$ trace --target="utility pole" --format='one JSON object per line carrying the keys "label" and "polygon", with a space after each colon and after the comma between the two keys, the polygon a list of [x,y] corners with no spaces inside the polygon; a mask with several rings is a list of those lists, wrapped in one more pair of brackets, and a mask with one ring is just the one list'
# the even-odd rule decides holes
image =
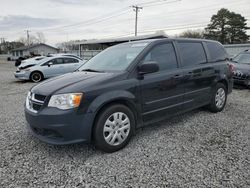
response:
{"label": "utility pole", "polygon": [[142,7],[140,7],[136,5],[133,5],[132,7],[135,12],[136,12],[135,23],[135,36],[137,36],[137,32],[138,20],[138,12],[142,9],[144,8]]}
{"label": "utility pole", "polygon": [[2,45],[5,41],[5,38],[0,38],[1,43]]}
{"label": "utility pole", "polygon": [[30,37],[29,32],[32,32],[29,30],[24,30],[26,31],[27,39],[27,44],[29,47],[30,43]]}

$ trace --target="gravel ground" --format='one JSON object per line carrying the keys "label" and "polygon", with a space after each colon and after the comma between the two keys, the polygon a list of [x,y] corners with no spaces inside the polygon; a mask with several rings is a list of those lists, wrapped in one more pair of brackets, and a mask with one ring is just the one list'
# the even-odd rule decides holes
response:
{"label": "gravel ground", "polygon": [[45,144],[29,135],[26,129],[26,124],[23,111],[23,104],[28,90],[34,83],[17,81],[13,76],[14,67],[12,63],[0,62],[0,160],[0,187],[200,187],[250,187],[250,90],[234,90],[228,99],[228,104],[222,113],[213,114],[205,110],[199,109],[157,124],[138,130],[136,135],[125,149],[111,154],[102,153],[90,145],[82,144],[63,146],[54,146]]}

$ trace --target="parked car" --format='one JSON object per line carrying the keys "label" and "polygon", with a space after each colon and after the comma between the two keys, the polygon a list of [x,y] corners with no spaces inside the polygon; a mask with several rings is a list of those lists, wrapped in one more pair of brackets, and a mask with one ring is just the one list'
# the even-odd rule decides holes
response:
{"label": "parked car", "polygon": [[245,51],[240,53],[233,58],[232,57],[232,61],[234,64],[235,69],[233,79],[235,84],[244,85],[250,88],[250,51],[248,50]]}
{"label": "parked car", "polygon": [[75,71],[76,70],[85,63],[84,62],[84,61],[71,57],[60,56],[57,56],[53,57],[47,57],[36,62],[30,62],[22,64],[18,67],[18,70],[14,73],[15,77],[21,80],[30,80],[34,82],[39,82],[46,78],[48,78]]}
{"label": "parked car", "polygon": [[15,65],[17,68],[20,64],[21,66],[21,63],[27,61],[25,60],[29,60],[37,57],[38,59],[42,56],[39,54],[33,54],[31,55],[27,55],[20,57],[18,57],[15,61]]}
{"label": "parked car", "polygon": [[137,128],[168,118],[174,115],[186,112],[206,105],[213,112],[219,112],[223,110],[227,100],[227,96],[232,90],[232,68],[227,59],[227,55],[222,45],[216,41],[188,39],[154,39],[120,44],[106,49],[81,66],[77,72],[69,73],[46,81],[33,87],[29,92],[26,99],[25,114],[31,133],[42,141],[52,144],[69,144],[81,142],[92,142],[100,149],[106,152],[113,152],[122,148],[127,144]]}
{"label": "parked car", "polygon": [[24,60],[20,62],[22,63],[20,64],[24,63],[28,63],[37,62],[47,57],[45,56],[35,56],[37,57],[32,57]]}
{"label": "parked car", "polygon": [[20,57],[15,60],[15,66],[18,67],[21,63],[23,60],[28,59],[28,57],[24,56],[26,57]]}
{"label": "parked car", "polygon": [[38,56],[36,57],[32,57],[21,61],[20,65],[17,67],[17,70],[21,70],[38,64],[42,61],[40,60],[42,60],[48,57],[44,56]]}

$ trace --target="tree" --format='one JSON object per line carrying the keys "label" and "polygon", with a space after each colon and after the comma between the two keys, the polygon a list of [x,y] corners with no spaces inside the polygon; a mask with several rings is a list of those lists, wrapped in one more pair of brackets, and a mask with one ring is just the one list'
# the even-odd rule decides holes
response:
{"label": "tree", "polygon": [[20,42],[14,42],[16,41],[8,42],[10,41],[6,41],[0,45],[1,51],[1,53],[5,53],[4,54],[8,53],[12,50],[16,48],[18,48],[24,46],[24,44]]}
{"label": "tree", "polygon": [[249,37],[246,33],[246,30],[250,28],[247,27],[246,19],[242,16],[241,15],[234,12],[231,12],[227,9],[223,8],[217,12],[217,14],[212,16],[210,22],[211,22],[205,29],[205,38],[216,40],[217,40],[224,44],[240,43],[244,43],[248,41]]}
{"label": "tree", "polygon": [[45,43],[46,41],[46,39],[43,33],[41,32],[37,32],[36,34],[36,38],[38,43]]}
{"label": "tree", "polygon": [[[38,32],[34,35],[30,35],[29,38],[29,45],[37,44],[41,43],[45,43],[46,41],[46,39],[43,33],[42,32]],[[18,41],[26,45],[27,47],[28,43],[27,38],[23,37],[20,37]]]}
{"label": "tree", "polygon": [[188,38],[204,38],[204,31],[202,30],[189,30],[182,32],[179,36],[179,37]]}

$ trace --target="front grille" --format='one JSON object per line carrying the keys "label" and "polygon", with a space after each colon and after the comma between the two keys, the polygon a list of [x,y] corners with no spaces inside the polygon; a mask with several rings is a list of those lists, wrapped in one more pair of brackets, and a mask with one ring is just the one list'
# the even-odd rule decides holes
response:
{"label": "front grille", "polygon": [[234,79],[245,80],[250,78],[250,76],[249,76],[245,74],[237,75],[235,74],[233,77]]}
{"label": "front grille", "polygon": [[34,97],[36,100],[43,101],[44,103],[46,96],[37,94],[34,94]]}
{"label": "front grille", "polygon": [[235,71],[233,77],[235,79],[243,80],[248,79],[250,78],[250,76],[246,74],[241,72],[242,71]]}
{"label": "front grille", "polygon": [[39,111],[41,109],[42,105],[40,104],[32,103],[32,108],[37,111]]}
{"label": "front grille", "polygon": [[44,104],[46,97],[46,96],[33,93],[30,92],[28,95],[26,102],[26,106],[28,110],[29,108],[29,110],[34,112],[35,113],[36,113],[41,109]]}

